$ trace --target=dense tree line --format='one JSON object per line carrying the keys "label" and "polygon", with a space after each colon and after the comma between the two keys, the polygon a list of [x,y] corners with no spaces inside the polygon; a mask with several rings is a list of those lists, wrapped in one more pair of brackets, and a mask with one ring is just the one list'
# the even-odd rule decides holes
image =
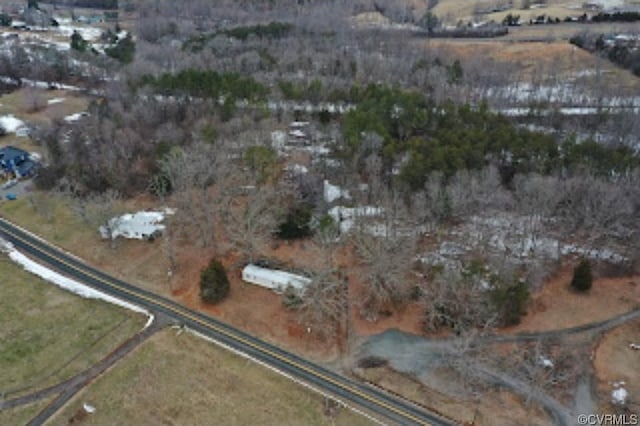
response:
{"label": "dense tree line", "polygon": [[[570,171],[583,167],[604,176],[614,173],[623,173],[638,165],[640,161],[631,149],[623,146],[610,148],[589,140],[579,144],[572,139],[558,142],[553,136],[517,127],[505,117],[490,112],[485,104],[477,108],[450,102],[439,105],[416,93],[408,93],[382,86],[369,86],[356,95],[360,100],[356,108],[345,115],[344,124],[346,144],[345,156],[364,155],[372,151],[380,154],[390,175],[395,164],[401,164],[400,178],[414,189],[422,187],[431,173],[440,171],[447,177],[453,176],[458,170],[480,169],[489,164],[496,164],[502,173],[503,181],[508,184],[515,173],[525,173],[534,171],[546,174],[563,170]],[[364,135],[373,133],[379,135],[383,142],[377,146],[367,146]]]}
{"label": "dense tree line", "polygon": [[148,75],[142,77],[141,84],[153,87],[157,92],[168,95],[186,95],[200,97],[205,97],[217,100],[221,96],[242,100],[263,100],[270,90],[250,77],[245,77],[235,73],[219,73],[215,71],[206,71],[191,69],[187,69],[174,74],[166,73],[156,77]]}
{"label": "dense tree line", "polygon": [[608,59],[612,62],[624,68],[631,70],[636,76],[640,76],[640,50],[635,45],[635,41],[631,40],[627,40],[605,39],[605,35],[597,35],[585,32],[574,36],[570,39],[570,43],[584,49],[597,55]]}
{"label": "dense tree line", "polygon": [[193,52],[199,52],[204,48],[207,42],[218,36],[223,35],[243,41],[245,41],[251,36],[261,39],[265,38],[270,39],[275,39],[284,37],[288,35],[294,27],[290,23],[272,22],[268,24],[260,25],[235,27],[230,29],[221,30],[210,34],[205,34],[192,37],[183,43],[183,49],[187,49]]}
{"label": "dense tree line", "polygon": [[56,0],[42,1],[39,2],[44,4],[49,3],[57,5],[62,5],[74,7],[86,8],[107,9],[111,10],[118,9],[119,5],[117,0]]}
{"label": "dense tree line", "polygon": [[640,21],[640,12],[626,11],[621,12],[617,12],[611,13],[601,12],[591,17],[591,22],[633,22]]}

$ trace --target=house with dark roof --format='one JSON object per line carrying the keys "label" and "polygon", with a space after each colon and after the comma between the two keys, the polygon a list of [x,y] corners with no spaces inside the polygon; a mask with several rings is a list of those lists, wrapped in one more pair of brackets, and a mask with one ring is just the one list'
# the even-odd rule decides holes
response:
{"label": "house with dark roof", "polygon": [[22,178],[33,176],[37,169],[38,163],[32,160],[28,152],[12,146],[7,146],[0,148],[0,176]]}

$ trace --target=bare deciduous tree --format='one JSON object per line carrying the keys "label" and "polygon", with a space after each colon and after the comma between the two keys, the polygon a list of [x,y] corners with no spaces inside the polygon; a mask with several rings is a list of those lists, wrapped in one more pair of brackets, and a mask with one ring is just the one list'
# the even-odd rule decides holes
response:
{"label": "bare deciduous tree", "polygon": [[253,187],[248,195],[233,195],[225,196],[222,205],[221,217],[225,226],[225,233],[233,247],[252,262],[256,254],[272,237],[284,212],[282,203],[276,189],[270,186],[258,188]]}
{"label": "bare deciduous tree", "polygon": [[309,328],[318,335],[323,338],[334,338],[338,333],[344,321],[347,311],[347,283],[345,279],[336,275],[334,271],[330,269],[326,269],[322,271],[314,273],[311,279],[311,283],[307,286],[301,298],[301,303],[298,308],[299,310],[299,319],[300,323]]}
{"label": "bare deciduous tree", "polygon": [[365,267],[364,282],[365,294],[361,306],[361,313],[364,317],[375,320],[381,311],[392,304],[402,304],[407,300],[413,286],[409,278],[409,272],[413,256],[415,252],[415,238],[411,236],[403,237],[393,237],[389,236],[381,237],[373,236],[365,229],[356,233],[354,240],[357,254]]}
{"label": "bare deciduous tree", "polygon": [[458,273],[450,271],[445,271],[438,274],[428,282],[424,281],[421,285],[421,301],[425,313],[424,326],[427,331],[434,332],[446,327],[450,328],[458,334],[464,333],[473,330],[481,330],[485,332],[493,328],[497,324],[498,316],[491,308],[487,293],[479,283],[465,279]]}
{"label": "bare deciduous tree", "polygon": [[86,224],[96,230],[96,232],[100,231],[103,235],[111,239],[112,248],[115,248],[115,232],[118,225],[118,220],[119,216],[122,212],[122,207],[120,203],[121,197],[117,191],[112,190],[108,190],[99,194],[93,194],[83,197],[72,194],[68,195],[71,201],[70,205],[75,214]]}
{"label": "bare deciduous tree", "polygon": [[191,227],[193,231],[192,237],[204,247],[212,245],[215,241],[215,229],[218,210],[218,203],[220,199],[217,195],[221,193],[233,168],[227,157],[228,152],[221,148],[216,149],[212,146],[201,143],[197,143],[185,149],[175,148],[161,161],[161,169],[171,186],[176,204],[180,213],[178,217],[183,230]]}

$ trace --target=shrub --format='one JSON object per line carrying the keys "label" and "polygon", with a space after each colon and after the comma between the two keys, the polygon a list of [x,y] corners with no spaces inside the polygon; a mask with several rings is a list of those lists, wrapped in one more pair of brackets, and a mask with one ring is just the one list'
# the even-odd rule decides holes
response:
{"label": "shrub", "polygon": [[298,291],[293,287],[289,285],[285,290],[282,295],[282,302],[286,309],[297,309],[303,302]]}
{"label": "shrub", "polygon": [[135,54],[135,43],[132,38],[130,33],[128,33],[124,38],[120,40],[114,45],[105,49],[105,53],[109,56],[117,60],[122,64],[126,64],[130,63],[133,59]]}
{"label": "shrub", "polygon": [[510,326],[519,324],[522,318],[526,313],[526,306],[529,299],[529,291],[526,283],[521,281],[512,284],[499,286],[492,291],[492,298],[500,319],[501,326]]}
{"label": "shrub", "polygon": [[0,13],[0,26],[8,27],[11,26],[12,22],[12,17],[7,14],[3,13]]}
{"label": "shrub", "polygon": [[224,299],[228,295],[230,288],[229,280],[223,265],[217,259],[212,259],[207,267],[202,270],[200,281],[200,296],[202,300],[208,303],[218,303]]}
{"label": "shrub", "polygon": [[311,213],[311,209],[306,206],[300,206],[289,211],[284,222],[279,225],[277,233],[277,236],[282,239],[287,240],[301,239],[312,235],[312,231],[310,227]]}
{"label": "shrub", "polygon": [[368,356],[363,358],[358,361],[358,367],[363,369],[376,368],[384,367],[388,364],[388,360],[380,357],[374,356]]}
{"label": "shrub", "polygon": [[593,279],[591,265],[590,261],[587,259],[582,259],[578,265],[574,268],[574,272],[573,277],[571,283],[571,287],[576,290],[582,292],[586,292],[592,287],[592,283]]}
{"label": "shrub", "polygon": [[76,50],[81,52],[85,52],[90,44],[82,37],[82,35],[76,30],[75,29],[71,36],[71,40],[70,45],[71,49]]}

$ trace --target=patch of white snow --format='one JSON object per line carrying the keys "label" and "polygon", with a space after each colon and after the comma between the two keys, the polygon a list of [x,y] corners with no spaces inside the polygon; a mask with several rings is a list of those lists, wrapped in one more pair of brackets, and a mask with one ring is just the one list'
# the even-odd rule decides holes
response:
{"label": "patch of white snow", "polygon": [[54,98],[47,101],[47,102],[49,105],[61,103],[65,101],[67,99],[65,98]]}
{"label": "patch of white snow", "polygon": [[612,403],[616,405],[623,405],[626,403],[628,396],[628,392],[622,385],[618,384],[618,388],[617,386],[612,392],[611,395],[612,399]]}
{"label": "patch of white snow", "polygon": [[0,117],[0,126],[4,128],[8,133],[14,133],[25,125],[23,121],[19,119],[12,115],[6,115]]}
{"label": "patch of white snow", "polygon": [[60,274],[30,259],[18,251],[10,244],[0,240],[0,249],[8,254],[9,258],[16,263],[20,265],[27,271],[63,289],[67,290],[84,298],[95,299],[102,300],[109,303],[123,307],[130,310],[148,315],[151,314],[145,309],[136,305],[114,297]]}

